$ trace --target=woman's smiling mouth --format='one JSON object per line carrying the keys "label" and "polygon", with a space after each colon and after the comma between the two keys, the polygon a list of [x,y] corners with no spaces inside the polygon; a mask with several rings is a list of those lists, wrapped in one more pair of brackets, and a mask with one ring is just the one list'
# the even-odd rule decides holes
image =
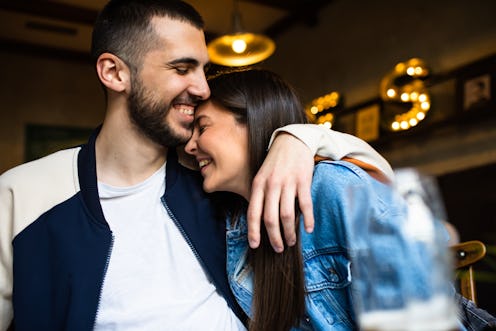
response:
{"label": "woman's smiling mouth", "polygon": [[202,168],[207,165],[211,163],[211,159],[202,159],[204,160],[199,160],[198,163],[200,168]]}

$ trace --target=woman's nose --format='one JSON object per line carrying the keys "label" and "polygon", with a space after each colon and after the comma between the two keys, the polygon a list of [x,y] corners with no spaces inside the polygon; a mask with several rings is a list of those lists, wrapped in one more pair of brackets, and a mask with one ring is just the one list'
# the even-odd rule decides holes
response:
{"label": "woman's nose", "polygon": [[193,133],[190,139],[186,145],[185,146],[185,152],[194,156],[197,150],[197,146],[196,142],[197,138],[197,130],[193,130]]}

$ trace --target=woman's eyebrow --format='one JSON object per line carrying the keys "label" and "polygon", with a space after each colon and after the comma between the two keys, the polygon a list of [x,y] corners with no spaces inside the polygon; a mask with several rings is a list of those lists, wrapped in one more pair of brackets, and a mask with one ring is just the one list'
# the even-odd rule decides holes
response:
{"label": "woman's eyebrow", "polygon": [[204,118],[208,118],[208,116],[203,114],[199,114],[201,115],[195,116],[194,122],[195,126],[200,120]]}

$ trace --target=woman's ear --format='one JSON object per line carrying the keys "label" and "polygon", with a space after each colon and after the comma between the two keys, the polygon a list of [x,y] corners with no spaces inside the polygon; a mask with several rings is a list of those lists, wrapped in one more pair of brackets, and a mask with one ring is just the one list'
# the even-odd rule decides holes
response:
{"label": "woman's ear", "polygon": [[98,57],[96,65],[97,74],[102,84],[107,88],[116,92],[130,91],[130,71],[128,66],[118,57],[110,53],[103,53]]}

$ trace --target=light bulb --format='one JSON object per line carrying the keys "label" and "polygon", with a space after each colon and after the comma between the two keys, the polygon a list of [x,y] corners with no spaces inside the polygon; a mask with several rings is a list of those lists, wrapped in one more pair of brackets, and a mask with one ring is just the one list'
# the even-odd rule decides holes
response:
{"label": "light bulb", "polygon": [[232,46],[233,51],[239,54],[243,53],[246,50],[247,46],[246,42],[244,40],[240,39],[237,39],[233,41]]}
{"label": "light bulb", "polygon": [[386,91],[388,97],[392,98],[396,96],[396,92],[395,90],[391,88],[392,89],[388,89],[387,92]]}

